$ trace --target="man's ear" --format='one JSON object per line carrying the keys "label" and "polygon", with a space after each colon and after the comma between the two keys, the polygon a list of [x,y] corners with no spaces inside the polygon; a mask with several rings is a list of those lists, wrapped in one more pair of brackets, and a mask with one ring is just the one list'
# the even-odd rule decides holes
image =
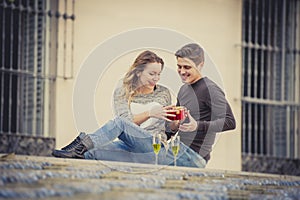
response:
{"label": "man's ear", "polygon": [[197,66],[200,71],[201,71],[204,65],[204,61],[200,62],[202,63],[198,63],[200,64]]}

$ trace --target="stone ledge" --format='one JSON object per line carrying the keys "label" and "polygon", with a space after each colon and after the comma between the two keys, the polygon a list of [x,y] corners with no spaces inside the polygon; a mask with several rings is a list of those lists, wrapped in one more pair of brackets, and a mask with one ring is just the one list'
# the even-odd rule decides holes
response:
{"label": "stone ledge", "polygon": [[300,177],[283,175],[255,173],[202,169],[182,167],[164,166],[158,166],[146,164],[71,159],[63,159],[50,157],[24,156],[12,154],[1,158],[0,165],[1,178],[0,183],[1,187],[0,194],[0,198],[17,199],[15,198],[34,199],[54,199],[86,199],[140,199],[144,200],[149,199],[228,199],[281,199],[297,199],[300,195]]}

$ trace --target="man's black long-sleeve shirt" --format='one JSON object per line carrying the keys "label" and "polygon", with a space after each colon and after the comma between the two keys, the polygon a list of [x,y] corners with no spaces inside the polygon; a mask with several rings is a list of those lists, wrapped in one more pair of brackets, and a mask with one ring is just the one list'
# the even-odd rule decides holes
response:
{"label": "man's black long-sleeve shirt", "polygon": [[236,124],[235,119],[229,104],[226,99],[223,91],[212,81],[206,77],[205,77],[192,84],[184,84],[180,89],[178,93],[177,100],[177,105],[185,106],[189,110],[192,117],[197,121],[198,125],[198,129],[193,132],[185,132],[179,131],[179,135],[182,142],[198,153],[207,160],[209,160],[210,154],[213,145],[215,141],[216,133],[229,130],[235,129]]}

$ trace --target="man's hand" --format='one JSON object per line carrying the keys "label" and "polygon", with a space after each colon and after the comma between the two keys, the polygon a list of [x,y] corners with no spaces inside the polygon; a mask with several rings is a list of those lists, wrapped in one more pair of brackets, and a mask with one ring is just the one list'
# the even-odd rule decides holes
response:
{"label": "man's hand", "polygon": [[191,132],[196,130],[198,126],[197,122],[196,121],[190,114],[189,109],[187,112],[187,117],[189,118],[189,122],[187,123],[182,124],[179,126],[179,130],[183,131],[184,132]]}

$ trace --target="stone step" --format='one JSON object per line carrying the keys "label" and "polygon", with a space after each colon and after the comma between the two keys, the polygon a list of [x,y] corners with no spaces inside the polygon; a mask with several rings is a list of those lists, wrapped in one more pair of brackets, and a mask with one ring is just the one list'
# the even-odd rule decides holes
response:
{"label": "stone step", "polygon": [[0,199],[16,199],[20,198],[25,199],[76,199],[80,200],[95,199],[139,199],[143,200],[152,199],[253,199],[300,199],[300,176],[294,176],[254,173],[233,171],[217,170],[155,165],[131,163],[73,159],[64,159],[51,157],[33,156],[28,156],[9,154],[11,155],[1,155],[0,164],[0,171],[1,175],[0,184]]}

